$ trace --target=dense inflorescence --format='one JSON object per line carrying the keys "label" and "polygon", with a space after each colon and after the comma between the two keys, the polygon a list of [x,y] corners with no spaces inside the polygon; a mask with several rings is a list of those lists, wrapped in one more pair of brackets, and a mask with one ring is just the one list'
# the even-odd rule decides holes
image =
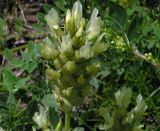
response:
{"label": "dense inflorescence", "polygon": [[90,20],[88,21],[83,17],[82,6],[80,2],[76,2],[71,10],[67,10],[66,16],[64,24],[64,27],[60,27],[60,19],[55,9],[50,10],[48,14],[45,18],[50,29],[50,37],[46,38],[42,47],[41,53],[43,58],[51,62],[53,66],[48,66],[46,73],[48,79],[53,82],[54,88],[54,95],[56,99],[60,109],[63,111],[71,111],[73,107],[82,104],[84,98],[88,96],[92,88],[90,84],[90,80],[95,77],[97,73],[100,66],[100,62],[97,58],[97,55],[107,50],[107,46],[102,40],[105,35],[101,30],[102,23],[101,19],[98,15],[98,9],[95,8],[92,13]]}

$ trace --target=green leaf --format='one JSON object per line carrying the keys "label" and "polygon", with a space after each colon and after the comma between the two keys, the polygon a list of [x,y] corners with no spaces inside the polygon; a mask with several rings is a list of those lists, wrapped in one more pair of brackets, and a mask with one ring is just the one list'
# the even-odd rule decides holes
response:
{"label": "green leaf", "polygon": [[98,81],[96,77],[92,77],[92,78],[89,83],[91,83],[89,84],[97,89],[98,89],[99,85]]}
{"label": "green leaf", "polygon": [[9,61],[10,65],[11,65],[17,68],[22,66],[23,64],[24,63],[20,60],[18,59],[14,59]]}
{"label": "green leaf", "polygon": [[42,102],[45,106],[53,108],[56,108],[57,106],[57,104],[55,98],[53,94],[49,94],[45,95],[42,99]]}
{"label": "green leaf", "polygon": [[10,65],[14,66],[15,67],[20,67],[24,64],[23,63],[21,60],[14,58],[13,57],[12,51],[8,49],[6,49],[4,53],[4,54]]}
{"label": "green leaf", "polygon": [[23,78],[18,80],[14,87],[17,88],[13,91],[16,91],[22,88],[26,85],[26,83],[29,79],[29,77],[25,78]]}
{"label": "green leaf", "polygon": [[22,31],[23,27],[24,24],[22,19],[18,18],[16,18],[15,21],[15,28],[18,33],[20,33]]}
{"label": "green leaf", "polygon": [[9,92],[13,92],[14,88],[14,85],[17,81],[17,79],[15,75],[9,70],[5,70],[3,73],[3,81],[4,85],[7,89]]}
{"label": "green leaf", "polygon": [[1,17],[0,20],[0,36],[2,36],[6,34],[7,25],[6,24],[5,19],[4,21]]}
{"label": "green leaf", "polygon": [[110,2],[109,5],[109,16],[114,19],[118,24],[119,22],[119,24],[121,27],[118,28],[121,28],[122,27],[123,31],[124,30],[127,24],[127,13],[123,7],[119,5],[114,2]]}
{"label": "green leaf", "polygon": [[45,29],[45,26],[38,24],[32,24],[33,29],[37,30],[39,33],[44,33]]}
{"label": "green leaf", "polygon": [[29,63],[28,70],[27,68],[28,73],[30,73],[34,71],[37,66],[37,62],[31,62],[33,63]]}
{"label": "green leaf", "polygon": [[28,51],[29,55],[32,60],[38,59],[38,57],[40,54],[40,45],[37,45],[32,42],[31,40],[28,45]]}
{"label": "green leaf", "polygon": [[51,124],[52,122],[51,126],[55,129],[56,128],[59,121],[60,117],[57,112],[56,112],[54,108],[50,108],[49,116],[50,120]]}
{"label": "green leaf", "polygon": [[134,37],[136,33],[138,26],[139,22],[139,18],[138,15],[135,15],[129,25],[127,32],[127,36],[129,40],[132,40]]}
{"label": "green leaf", "polygon": [[58,0],[54,2],[54,3],[58,9],[60,9],[62,11],[66,11],[65,4],[64,2],[66,2],[62,0]]}
{"label": "green leaf", "polygon": [[54,6],[50,4],[45,4],[44,3],[43,8],[46,14],[47,12],[48,14],[48,11],[52,9],[53,7],[54,9]]}
{"label": "green leaf", "polygon": [[0,49],[1,51],[1,47],[4,45],[4,39],[2,38],[0,38]]}
{"label": "green leaf", "polygon": [[8,97],[7,104],[11,104],[16,105],[16,99],[13,93],[10,93]]}
{"label": "green leaf", "polygon": [[9,61],[13,59],[13,55],[11,50],[7,49],[6,48],[4,52],[4,56],[5,56],[8,61],[9,59]]}
{"label": "green leaf", "polygon": [[37,13],[37,18],[39,19],[40,23],[44,24],[45,26],[46,23],[45,18],[45,14],[40,12]]}
{"label": "green leaf", "polygon": [[25,62],[21,67],[20,69],[23,70],[27,70],[29,66],[29,63],[27,62]]}

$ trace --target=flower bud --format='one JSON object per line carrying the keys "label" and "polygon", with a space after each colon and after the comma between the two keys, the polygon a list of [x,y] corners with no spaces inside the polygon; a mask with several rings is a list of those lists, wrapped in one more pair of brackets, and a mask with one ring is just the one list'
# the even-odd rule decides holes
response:
{"label": "flower bud", "polygon": [[71,17],[71,12],[68,8],[66,15],[65,23],[68,24],[71,22],[72,16]]}
{"label": "flower bud", "polygon": [[80,85],[84,84],[86,80],[85,79],[83,75],[80,75],[77,80],[77,84],[81,84]]}
{"label": "flower bud", "polygon": [[68,59],[65,54],[61,53],[59,56],[59,59],[61,63],[65,64],[68,60]]}
{"label": "flower bud", "polygon": [[75,37],[79,37],[82,36],[83,32],[84,25],[85,23],[85,19],[82,18],[80,22],[80,26],[78,30],[75,35],[77,36]]}
{"label": "flower bud", "polygon": [[63,91],[61,92],[65,95],[64,96],[68,98],[71,97],[73,87],[70,87],[66,89],[61,90]]}
{"label": "flower bud", "polygon": [[72,11],[72,16],[75,22],[75,25],[77,25],[76,22],[77,24],[82,16],[82,6],[80,2],[78,1],[74,3]]}
{"label": "flower bud", "polygon": [[46,73],[49,79],[54,80],[56,80],[60,78],[60,73],[57,71],[55,71],[50,68],[49,67],[46,71]]}
{"label": "flower bud", "polygon": [[100,68],[100,63],[94,63],[92,64],[87,66],[86,69],[89,74],[93,75],[97,73],[99,66]]}
{"label": "flower bud", "polygon": [[61,66],[61,64],[58,59],[55,59],[54,61],[54,65],[58,70]]}
{"label": "flower bud", "polygon": [[76,50],[75,52],[75,56],[76,60],[79,60],[80,58],[80,52]]}
{"label": "flower bud", "polygon": [[76,70],[76,65],[74,61],[68,61],[64,66],[64,70],[68,72],[69,73],[74,73]]}

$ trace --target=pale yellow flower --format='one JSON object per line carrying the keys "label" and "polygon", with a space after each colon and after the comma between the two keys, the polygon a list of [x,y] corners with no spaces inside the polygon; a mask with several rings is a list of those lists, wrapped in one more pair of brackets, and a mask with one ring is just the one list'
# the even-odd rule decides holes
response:
{"label": "pale yellow flower", "polygon": [[46,20],[48,25],[49,25],[50,28],[58,29],[59,27],[59,22],[60,20],[58,14],[56,10],[52,8],[49,12],[45,17],[45,21]]}
{"label": "pale yellow flower", "polygon": [[101,30],[101,21],[100,17],[96,16],[98,15],[98,10],[99,9],[95,8],[92,13],[90,20],[87,26],[86,35],[87,35],[87,39],[90,40],[96,37],[100,34]]}

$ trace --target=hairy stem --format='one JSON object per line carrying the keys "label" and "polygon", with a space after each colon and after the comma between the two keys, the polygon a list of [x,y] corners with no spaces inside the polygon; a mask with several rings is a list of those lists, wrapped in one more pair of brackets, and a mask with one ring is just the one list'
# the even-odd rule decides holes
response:
{"label": "hairy stem", "polygon": [[71,112],[65,112],[65,131],[69,131],[70,127],[70,122],[71,116]]}

